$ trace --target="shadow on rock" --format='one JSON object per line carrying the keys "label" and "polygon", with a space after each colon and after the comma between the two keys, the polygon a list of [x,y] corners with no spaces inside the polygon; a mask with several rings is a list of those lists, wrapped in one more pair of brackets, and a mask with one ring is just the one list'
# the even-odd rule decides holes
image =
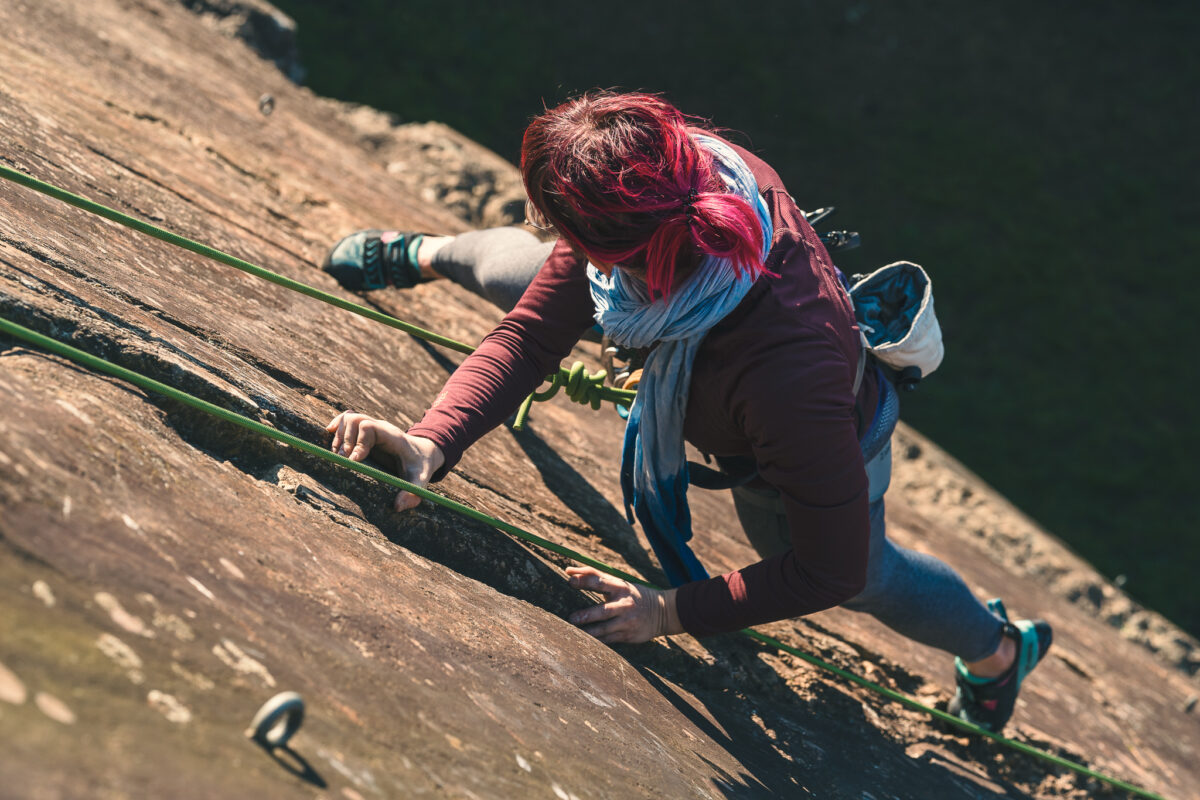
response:
{"label": "shadow on rock", "polygon": [[[702,640],[709,657],[700,657],[673,644],[669,648],[651,644],[618,647],[621,653],[659,693],[704,734],[745,768],[739,776],[714,768],[713,787],[729,798],[806,797],[833,798],[891,797],[916,798],[960,796],[1024,798],[1015,782],[1030,778],[1036,785],[1039,766],[1018,758],[996,759],[995,748],[973,741],[966,746],[927,731],[914,742],[887,734],[878,719],[899,711],[882,699],[860,698],[861,691],[813,675],[810,665],[780,666],[767,663],[763,656],[774,656],[774,649],[731,634]],[[923,758],[919,781],[922,790],[913,794],[917,762],[907,751],[915,742],[935,742],[951,757]],[[954,756],[979,767],[986,777],[953,761]]]}
{"label": "shadow on rock", "polygon": [[[538,470],[546,488],[582,519],[605,545],[621,555],[624,560],[649,582],[666,586],[666,575],[642,547],[624,515],[590,485],[588,481],[539,436],[528,428],[522,431],[512,431],[514,440]],[[618,464],[613,464],[612,479],[617,480]]]}
{"label": "shadow on rock", "polygon": [[288,745],[275,748],[263,748],[272,759],[281,767],[301,780],[322,789],[327,788],[328,784],[306,759]]}

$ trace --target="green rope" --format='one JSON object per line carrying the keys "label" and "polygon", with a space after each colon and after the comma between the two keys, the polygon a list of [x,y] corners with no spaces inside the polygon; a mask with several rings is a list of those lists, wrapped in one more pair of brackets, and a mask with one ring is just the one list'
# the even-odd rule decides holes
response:
{"label": "green rope", "polygon": [[[652,588],[660,588],[640,578],[591,558],[368,465],[356,462],[294,436],[280,431],[43,335],[0,317],[0,331],[80,363],[96,371],[108,374],[296,448],[302,451],[376,479],[395,488],[401,489],[559,555],[589,566],[627,581]],[[924,705],[904,695],[837,667],[758,631],[747,629],[741,632],[754,640],[788,654],[899,703],[974,734],[982,735],[1014,750],[1107,784],[1148,800],[1165,800],[1161,796],[1034,747],[986,730],[939,710]]]}
{"label": "green rope", "polygon": [[[0,177],[39,192],[147,235],[206,257],[254,276],[399,330],[426,341],[466,354],[474,353],[474,348],[469,345],[438,334],[276,273],[113,209],[38,179],[18,170],[0,164]],[[632,403],[635,392],[603,386],[601,382],[581,403],[589,403],[598,410],[601,401],[609,401],[626,407]],[[562,384],[570,380],[571,374],[562,367],[548,379]],[[555,385],[544,398],[550,398],[558,390]],[[523,407],[528,416],[527,406],[533,401],[527,400]]]}
{"label": "green rope", "polygon": [[[514,430],[522,430],[533,401],[545,401],[556,395],[560,388],[564,389],[567,396],[574,402],[586,405],[590,404],[595,411],[599,409],[603,399],[602,392],[607,372],[602,369],[593,374],[588,374],[582,361],[575,361],[569,371],[561,370],[550,378],[551,384],[546,390],[533,393],[526,398],[520,407],[512,426]],[[628,407],[625,402],[617,405]]]}

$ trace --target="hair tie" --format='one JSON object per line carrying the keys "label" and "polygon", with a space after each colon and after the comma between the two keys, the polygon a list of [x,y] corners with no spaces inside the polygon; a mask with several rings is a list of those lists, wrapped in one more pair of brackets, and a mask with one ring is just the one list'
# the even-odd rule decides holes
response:
{"label": "hair tie", "polygon": [[694,205],[698,197],[698,194],[695,188],[690,188],[687,197],[684,203],[684,208],[685,214],[689,217],[694,217],[696,213],[696,210]]}

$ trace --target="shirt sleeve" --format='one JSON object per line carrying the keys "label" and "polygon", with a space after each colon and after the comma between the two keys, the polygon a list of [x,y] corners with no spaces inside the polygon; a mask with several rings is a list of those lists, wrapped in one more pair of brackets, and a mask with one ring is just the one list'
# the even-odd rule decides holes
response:
{"label": "shirt sleeve", "polygon": [[509,417],[521,403],[555,369],[594,320],[585,260],[575,255],[566,242],[560,239],[517,305],[452,374],[430,408],[408,433],[432,440],[444,452],[445,464],[432,478],[438,481],[460,460],[465,449]]}

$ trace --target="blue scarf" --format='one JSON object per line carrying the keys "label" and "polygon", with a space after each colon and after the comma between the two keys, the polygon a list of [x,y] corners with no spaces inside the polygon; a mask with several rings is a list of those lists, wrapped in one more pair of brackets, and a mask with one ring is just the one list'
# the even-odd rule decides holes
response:
{"label": "blue scarf", "polygon": [[[709,577],[687,543],[693,537],[687,495],[688,480],[683,437],[683,424],[695,355],[706,333],[739,304],[756,279],[744,268],[739,278],[730,262],[708,255],[686,281],[665,298],[652,302],[645,284],[614,269],[608,277],[589,264],[588,271],[597,322],[614,341],[626,347],[643,348],[657,343],[645,362],[636,397],[628,416],[621,466],[621,481],[628,521],[636,515],[671,585]],[[739,194],[755,208],[763,231],[763,259],[769,249],[774,229],[767,207],[758,191],[756,180],[743,160],[727,144],[705,135],[694,135],[696,142],[713,156],[714,166],[730,193]]]}

